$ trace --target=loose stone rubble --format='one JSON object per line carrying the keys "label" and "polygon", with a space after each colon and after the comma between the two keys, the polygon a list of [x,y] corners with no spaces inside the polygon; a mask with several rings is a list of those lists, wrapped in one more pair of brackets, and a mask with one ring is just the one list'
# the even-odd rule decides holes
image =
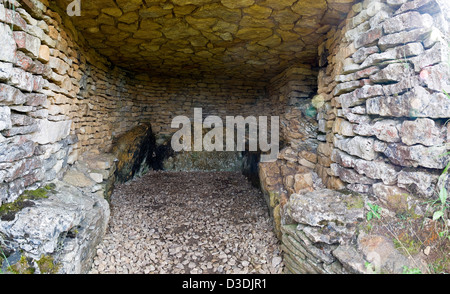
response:
{"label": "loose stone rubble", "polygon": [[150,172],[143,177],[117,186],[112,196],[111,221],[106,236],[98,248],[91,273],[176,274],[210,274],[215,273],[244,274],[251,273],[272,274],[283,273],[283,264],[278,240],[273,232],[273,227],[261,194],[258,190],[252,186],[242,174],[234,172]]}

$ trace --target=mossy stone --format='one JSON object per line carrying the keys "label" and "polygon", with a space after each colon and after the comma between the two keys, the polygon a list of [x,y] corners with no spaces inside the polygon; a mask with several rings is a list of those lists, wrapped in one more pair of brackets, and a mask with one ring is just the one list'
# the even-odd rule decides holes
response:
{"label": "mossy stone", "polygon": [[35,200],[44,199],[48,198],[48,194],[53,191],[55,187],[54,184],[50,184],[42,188],[34,190],[27,190],[13,202],[4,204],[0,208],[0,219],[3,221],[10,221],[14,220],[16,213],[27,207],[32,207],[36,204],[32,201]]}
{"label": "mossy stone", "polygon": [[39,268],[41,274],[57,274],[61,266],[59,263],[55,263],[53,257],[49,256],[43,256],[40,260],[36,261],[37,264]]}

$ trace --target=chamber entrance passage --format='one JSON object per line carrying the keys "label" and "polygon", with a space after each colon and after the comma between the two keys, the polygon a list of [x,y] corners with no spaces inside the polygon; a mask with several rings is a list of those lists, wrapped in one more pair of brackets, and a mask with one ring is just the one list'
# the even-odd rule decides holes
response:
{"label": "chamber entrance passage", "polygon": [[[450,129],[449,0],[75,0],[0,0],[0,243],[2,271],[6,272],[10,263],[29,272],[45,273],[43,264],[52,265],[49,272],[74,273],[356,273],[449,272],[448,193],[450,189]],[[201,139],[219,144],[228,117],[244,122],[279,121],[279,128],[267,127],[271,137],[278,130],[278,144],[271,162],[262,161],[268,144],[259,141],[256,150],[210,151]],[[193,151],[177,151],[171,140],[179,134],[178,123],[191,135],[182,142],[193,145]],[[235,127],[237,133],[254,127],[249,123]],[[251,135],[240,145],[254,146]]]}

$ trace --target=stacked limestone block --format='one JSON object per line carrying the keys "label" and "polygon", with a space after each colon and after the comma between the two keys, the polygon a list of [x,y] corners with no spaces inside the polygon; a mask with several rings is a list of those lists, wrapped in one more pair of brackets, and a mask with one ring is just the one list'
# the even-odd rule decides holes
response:
{"label": "stacked limestone block", "polygon": [[313,191],[323,187],[321,180],[314,170],[317,163],[317,123],[312,115],[308,114],[308,109],[312,107],[311,99],[316,88],[315,72],[306,66],[293,66],[273,78],[269,86],[269,97],[279,105],[273,109],[280,117],[280,143],[281,149],[276,162],[260,162],[259,167],[259,176],[262,190],[271,213],[274,219],[276,233],[281,240],[282,234],[282,218],[283,208],[289,200],[292,194]]}
{"label": "stacked limestone block", "polygon": [[79,155],[89,150],[106,151],[112,143],[113,128],[110,113],[118,107],[115,101],[120,101],[120,94],[126,90],[120,82],[126,74],[119,70],[109,71],[109,62],[92,50],[86,51],[81,48],[85,42],[71,27],[66,15],[50,9],[48,1],[32,1],[23,6],[18,2],[1,1],[0,6],[1,37],[0,60],[0,114],[0,140],[2,157],[0,161],[0,203],[13,202],[24,190],[34,188],[61,176],[70,164],[75,163]]}
{"label": "stacked limestone block", "polygon": [[339,259],[339,255],[334,253],[342,244],[349,243],[355,234],[357,224],[363,217],[363,199],[358,195],[344,194],[330,190],[318,188],[313,191],[302,191],[297,194],[293,194],[284,208],[285,213],[283,218],[282,233],[282,247],[284,254],[287,273],[339,273],[347,273],[352,271],[343,266]]}
{"label": "stacked limestone block", "polygon": [[[310,191],[301,190],[284,198],[281,214],[282,245],[287,271],[291,273],[367,273],[372,271],[364,266],[376,259],[379,272],[401,273],[405,267],[425,269],[421,267],[420,257],[408,258],[395,249],[391,238],[362,230],[367,211],[367,194],[383,207],[384,222],[389,220],[385,217],[407,212],[417,215],[426,215],[429,208],[422,205],[428,199],[435,199],[439,175],[449,160],[449,156],[439,156],[449,150],[448,126],[446,122],[450,116],[450,100],[443,94],[448,88],[449,74],[448,23],[445,3],[440,1],[371,1],[367,0],[354,5],[345,22],[329,31],[324,42],[319,48],[319,59],[318,92],[311,103],[318,108],[318,127],[320,144],[317,149],[317,163],[314,168],[329,189],[349,189],[341,193],[317,187]],[[269,174],[267,182],[277,184],[276,178]]]}
{"label": "stacked limestone block", "polygon": [[318,138],[321,142],[318,146],[318,164],[316,167],[316,171],[320,176],[326,186],[332,189],[338,189],[343,187],[342,182],[337,178],[331,176],[330,164],[332,163],[330,158],[333,147],[331,131],[334,118],[336,117],[333,111],[332,91],[336,83],[334,81],[336,73],[342,65],[340,64],[345,56],[346,52],[345,47],[341,49],[340,43],[342,39],[342,27],[331,29],[326,36],[326,41],[320,45],[318,49],[319,57],[319,64],[321,68],[318,75],[318,92],[314,99],[318,104],[318,113],[317,117],[318,123],[318,130],[319,134]]}
{"label": "stacked limestone block", "polygon": [[271,116],[273,112],[272,104],[265,90],[266,83],[261,81],[241,80],[232,78],[204,77],[200,79],[181,77],[177,78],[163,77],[153,77],[146,74],[130,74],[126,80],[128,89],[127,93],[121,93],[122,100],[118,101],[116,110],[111,113],[115,134],[123,133],[132,125],[141,122],[151,122],[155,135],[168,137],[178,129],[171,129],[171,122],[177,115],[188,116],[193,122],[194,116],[194,108],[202,108],[203,119],[211,115],[219,116],[225,124],[225,116]]}
{"label": "stacked limestone block", "polygon": [[[131,114],[131,109],[126,108],[127,102],[124,98],[127,94],[128,90],[123,81],[126,77],[125,73],[118,69],[110,70],[88,64],[82,64],[85,68],[85,74],[82,79],[80,92],[78,96],[79,106],[78,110],[74,115],[74,125],[80,141],[79,146],[79,154],[94,149],[100,150],[104,152],[110,149],[114,135],[120,132],[124,132],[132,128],[136,124],[128,124],[124,126],[122,122],[127,118],[123,117],[119,120],[118,118],[128,113]],[[121,129],[116,123],[117,119],[121,124]]]}
{"label": "stacked limestone block", "polygon": [[[111,165],[104,170],[99,166],[97,175],[90,169],[90,174],[96,178],[90,180],[91,185],[85,190],[79,189],[80,181],[73,184],[60,181],[70,165],[76,162],[80,153],[79,131],[76,123],[86,118],[80,110],[90,103],[78,94],[85,85],[83,81],[93,76],[86,69],[87,60],[96,60],[90,65],[106,71],[105,61],[93,52],[84,53],[74,41],[78,38],[71,31],[63,26],[60,14],[48,9],[48,1],[0,1],[0,180],[0,203],[2,214],[0,222],[0,235],[3,249],[8,255],[8,262],[13,265],[22,254],[30,266],[39,272],[36,261],[50,260],[60,272],[71,273],[86,272],[89,268],[93,250],[105,231],[109,216],[109,207],[104,198],[107,188],[98,176],[110,177],[113,170]],[[90,142],[90,149],[96,144],[101,145],[99,141]]]}
{"label": "stacked limestone block", "polygon": [[72,19],[66,13],[44,1],[31,1],[31,6],[21,7],[17,2],[13,11],[11,2],[2,2],[0,7],[1,27],[1,92],[0,125],[2,152],[0,171],[0,187],[2,202],[12,202],[26,189],[36,187],[63,174],[68,165],[75,163],[80,155],[87,151],[95,150],[105,152],[110,150],[113,139],[125,133],[142,122],[151,123],[155,133],[168,137],[176,130],[170,129],[171,119],[177,115],[191,115],[194,107],[204,108],[204,115],[234,116],[263,115],[271,116],[274,106],[266,92],[266,82],[237,79],[206,77],[199,80],[191,78],[150,77],[146,74],[137,75],[121,69],[112,67],[110,62],[92,49],[83,50],[90,47],[82,35],[73,28]]}
{"label": "stacked limestone block", "polygon": [[286,107],[291,108],[293,107],[305,110],[305,106],[311,103],[311,98],[317,90],[317,72],[311,68],[311,65],[296,65],[290,67],[271,79],[268,88],[269,96],[271,101],[275,102],[273,106],[276,111],[280,115],[286,112]]}
{"label": "stacked limestone block", "polygon": [[[442,1],[365,1],[354,6],[349,18],[340,31],[341,43],[331,39],[323,44],[322,51],[330,52],[327,67],[322,70],[320,76],[331,83],[325,88],[326,82],[318,88],[326,103],[320,113],[320,131],[325,132],[327,141],[319,147],[324,157],[330,157],[332,161],[321,166],[326,172],[324,176],[329,187],[345,187],[357,192],[373,194],[387,206],[392,206],[391,196],[405,194],[415,198],[428,199],[435,196],[438,178],[450,157],[442,156],[449,148],[449,127],[445,122],[450,116],[450,100],[443,92],[449,90],[449,77],[448,16],[443,10],[447,4]],[[343,57],[342,63],[337,57]]]}
{"label": "stacked limestone block", "polygon": [[[114,159],[103,155],[86,154],[75,166],[67,172],[62,180],[55,180],[41,189],[28,192],[23,195],[38,195],[33,199],[21,200],[13,206],[24,204],[24,208],[10,211],[0,218],[0,238],[3,251],[7,260],[2,259],[2,270],[5,274],[9,272],[26,273],[47,273],[76,274],[85,273],[90,270],[92,260],[96,252],[96,247],[102,239],[106,231],[110,215],[109,204],[104,198],[108,195],[108,186],[114,178],[113,173],[116,166],[112,164]],[[45,261],[47,262],[47,271],[40,264]]]}
{"label": "stacked limestone block", "polygon": [[26,188],[39,186],[42,182],[54,179],[59,172],[67,166],[67,158],[76,143],[77,139],[71,132],[70,103],[61,104],[59,99],[63,97],[69,101],[75,96],[76,90],[72,88],[72,81],[77,77],[69,68],[73,61],[61,52],[67,52],[67,44],[59,41],[51,18],[36,20],[16,2],[1,1],[0,6],[0,41],[2,45],[0,49],[0,153],[0,203],[13,202]]}

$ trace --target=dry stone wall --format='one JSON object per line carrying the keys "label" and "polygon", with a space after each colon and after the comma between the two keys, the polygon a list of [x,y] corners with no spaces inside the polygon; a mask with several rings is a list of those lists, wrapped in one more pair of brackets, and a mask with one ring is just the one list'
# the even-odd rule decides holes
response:
{"label": "dry stone wall", "polygon": [[69,52],[67,42],[62,42],[62,37],[55,28],[56,22],[50,16],[45,19],[35,19],[17,3],[1,1],[0,6],[0,35],[2,47],[0,51],[1,82],[0,86],[1,118],[0,153],[1,151],[0,203],[12,202],[27,188],[43,181],[54,179],[56,175],[67,166],[67,158],[77,140],[71,130],[70,105],[58,105],[55,100],[63,100],[72,101],[77,92],[71,83],[77,79],[73,70],[67,71],[73,62],[72,58],[61,52]]}
{"label": "dry stone wall", "polygon": [[326,102],[319,113],[319,131],[325,133],[327,141],[319,146],[319,155],[329,160],[318,168],[329,188],[346,187],[356,192],[373,194],[388,204],[387,195],[405,194],[422,199],[428,199],[434,195],[438,177],[450,158],[442,155],[449,149],[449,130],[446,121],[450,116],[450,101],[444,93],[449,89],[449,36],[447,16],[440,5],[449,5],[439,1],[365,1],[355,5],[348,20],[343,27],[321,46],[322,54],[331,53],[319,76],[319,94]]}
{"label": "dry stone wall", "polygon": [[[431,219],[432,208],[426,205],[428,200],[437,198],[438,189],[449,186],[448,176],[439,178],[450,157],[441,155],[449,151],[448,123],[450,99],[444,94],[449,85],[449,51],[448,2],[428,0],[422,1],[366,0],[355,4],[344,22],[329,31],[318,51],[319,55],[318,91],[312,102],[318,110],[317,162],[308,173],[298,173],[290,177],[276,171],[279,166],[261,170],[271,199],[278,199],[283,195],[279,208],[275,206],[278,213],[282,244],[287,271],[293,273],[373,273],[372,265],[376,264],[376,272],[402,273],[406,267],[430,272],[423,262],[424,255],[409,253],[409,258],[395,248],[392,231],[384,233],[366,222],[366,215],[371,209],[366,203],[376,203],[382,212],[382,227],[395,228],[390,221],[399,222],[399,216],[409,216],[421,220],[422,226],[437,226]],[[280,165],[285,169],[290,164],[297,164],[300,155],[294,150],[288,158],[282,150],[280,160],[291,160]],[[309,189],[296,191],[296,185],[314,177],[317,172],[323,182],[310,181]],[[290,178],[294,189],[285,189]]]}
{"label": "dry stone wall", "polygon": [[81,34],[71,28],[71,19],[45,1],[33,1],[32,8],[7,1],[0,3],[1,38],[0,63],[1,72],[0,81],[1,92],[0,123],[1,135],[0,180],[1,202],[13,202],[24,190],[54,179],[85,152],[95,150],[108,153],[114,139],[143,122],[152,124],[153,132],[166,137],[176,131],[170,128],[171,119],[177,115],[193,116],[193,107],[203,107],[203,114],[224,116],[271,114],[274,108],[267,94],[265,82],[208,77],[202,79],[151,77],[146,74],[135,74],[110,65],[109,61],[91,49],[85,49],[86,42]]}
{"label": "dry stone wall", "polygon": [[112,68],[110,63],[93,50],[82,49],[86,43],[81,35],[71,28],[71,21],[56,9],[50,8],[48,1],[29,1],[30,5],[22,6],[18,1],[1,1],[0,6],[0,103],[0,204],[4,209],[8,203],[16,203],[26,190],[33,190],[53,180],[55,189],[41,190],[42,195],[54,194],[41,201],[30,202],[30,207],[2,220],[0,228],[2,243],[7,242],[7,249],[16,252],[23,251],[26,257],[36,261],[48,254],[63,267],[59,270],[66,273],[84,272],[88,269],[93,250],[105,231],[109,215],[108,205],[103,198],[110,185],[109,181],[115,168],[113,157],[98,155],[110,148],[114,137],[124,133],[143,121],[154,123],[156,132],[167,133],[171,115],[183,114],[195,107],[205,108],[205,114],[244,115],[266,113],[261,108],[270,106],[266,97],[265,83],[230,80],[205,79],[200,81],[185,79],[137,77],[117,68]]}
{"label": "dry stone wall", "polygon": [[201,79],[187,78],[153,77],[146,74],[130,75],[126,80],[129,90],[121,96],[123,100],[117,102],[115,109],[111,114],[114,121],[113,127],[116,133],[120,133],[129,129],[129,125],[144,121],[151,122],[155,134],[162,136],[168,136],[174,133],[177,129],[171,129],[171,123],[173,118],[179,115],[188,116],[193,122],[194,108],[202,108],[203,117],[211,115],[217,115],[225,121],[225,117],[242,115],[244,117],[252,115],[256,116],[263,115],[271,116],[273,106],[266,92],[266,83],[258,81],[205,77]]}
{"label": "dry stone wall", "polygon": [[[15,263],[25,258],[30,270],[40,272],[38,263],[48,259],[55,266],[54,270],[63,273],[83,273],[89,269],[95,247],[105,232],[109,217],[109,206],[104,198],[108,198],[115,181],[116,167],[115,154],[110,153],[114,140],[142,123],[150,123],[155,133],[165,136],[171,134],[170,121],[176,115],[191,115],[193,106],[204,108],[204,115],[259,115],[273,109],[266,93],[265,83],[258,81],[219,79],[206,77],[201,80],[186,78],[162,78],[137,75],[113,66],[109,61],[87,46],[83,36],[73,29],[70,18],[49,2],[32,0],[27,2],[9,1],[0,1],[0,201],[1,212],[0,227],[1,246],[8,256],[8,262]],[[17,206],[27,208],[12,212],[11,208]],[[33,218],[37,220],[45,218],[42,222],[29,221]],[[38,193],[43,199],[30,196]]]}
{"label": "dry stone wall", "polygon": [[[104,0],[100,1],[84,1],[80,15],[74,18],[75,27],[88,39],[90,47],[100,50],[117,65],[132,70],[147,71],[149,64],[152,71],[162,76],[200,76],[207,72],[209,76],[232,76],[241,79],[269,79],[290,65],[298,62],[315,63],[317,45],[324,32],[346,15],[353,0],[228,0],[178,0],[166,1],[118,0]],[[68,3],[63,0],[54,0],[59,6],[65,8]]]}
{"label": "dry stone wall", "polygon": [[63,19],[64,14],[50,9],[48,1],[30,1],[30,6],[14,1],[1,1],[0,6],[1,46],[0,53],[0,101],[1,105],[0,126],[1,161],[0,172],[0,203],[12,202],[26,190],[36,188],[61,176],[68,167],[76,162],[85,151],[104,151],[111,147],[115,117],[110,115],[117,105],[110,100],[121,100],[121,93],[127,90],[122,81],[127,74],[118,69],[112,70],[109,62],[94,51],[83,49],[84,41],[76,31],[70,29],[70,20]]}
{"label": "dry stone wall", "polygon": [[[94,107],[96,98],[90,99],[79,95],[87,79],[98,79],[95,72],[89,71],[89,66],[99,71],[107,71],[107,61],[92,51],[88,52],[81,49],[82,42],[70,30],[63,26],[60,14],[48,9],[48,1],[0,1],[0,113],[0,205],[1,209],[0,234],[2,250],[8,254],[8,261],[12,264],[22,260],[27,271],[44,273],[38,265],[47,261],[52,272],[73,273],[86,272],[90,267],[90,260],[95,252],[95,248],[105,232],[109,217],[109,206],[104,197],[108,180],[114,171],[111,157],[106,160],[93,157],[77,166],[63,179],[65,173],[81,156],[82,147],[88,144],[81,144],[78,137],[81,127],[98,118],[93,115],[86,115],[80,110]],[[101,160],[100,166],[91,166]],[[89,144],[101,143],[96,141]]]}
{"label": "dry stone wall", "polygon": [[298,107],[300,108],[311,102],[310,100],[317,90],[317,72],[309,65],[296,65],[290,67],[271,79],[268,85],[268,93],[271,101],[277,102],[276,107],[279,115],[280,115],[286,112],[287,108]]}
{"label": "dry stone wall", "polygon": [[276,162],[259,163],[259,176],[262,190],[266,199],[267,204],[274,219],[276,233],[281,239],[281,209],[287,202],[292,194],[302,191],[311,191],[322,186],[321,180],[313,171],[317,162],[316,152],[317,148],[317,123],[315,119],[315,109],[312,105],[312,98],[317,88],[317,84],[314,70],[307,66],[294,66],[287,69],[272,79],[268,88],[270,99],[277,102],[276,112],[280,117],[280,151]]}
{"label": "dry stone wall", "polygon": [[[334,5],[330,10],[322,2],[318,13],[311,14],[313,43],[323,40],[318,49],[318,69],[302,64],[292,65],[268,81],[256,81],[207,75],[200,78],[173,75],[160,77],[153,73],[135,73],[116,67],[94,50],[60,9],[47,1],[23,1],[0,1],[0,206],[13,203],[28,190],[34,190],[52,181],[56,185],[45,190],[55,192],[52,196],[0,222],[2,238],[6,235],[10,246],[36,260],[48,253],[63,263],[63,272],[85,272],[90,263],[80,256],[92,256],[94,247],[104,232],[109,216],[108,206],[103,197],[108,194],[115,169],[115,158],[109,152],[115,139],[142,123],[150,123],[153,131],[163,141],[173,133],[169,123],[177,115],[192,116],[194,107],[202,107],[203,115],[236,116],[280,115],[282,148],[277,162],[260,164],[259,174],[261,185],[275,221],[275,229],[282,242],[288,271],[296,273],[320,273],[365,272],[364,263],[371,252],[391,246],[386,238],[358,234],[357,223],[364,219],[366,196],[375,196],[376,201],[391,214],[407,211],[426,216],[427,210],[420,204],[435,197],[440,173],[450,159],[450,155],[440,156],[449,150],[450,132],[449,125],[450,101],[443,91],[450,92],[449,6],[446,0],[366,0],[354,4],[346,20],[339,24],[339,18],[354,1],[328,1]],[[33,227],[33,236],[26,238],[32,214],[73,221],[61,225],[44,222]],[[389,272],[397,272],[410,262],[389,250],[397,263],[386,265]],[[292,1],[284,1],[280,10],[302,13],[298,5],[291,9]],[[288,24],[276,33],[283,39],[290,38]],[[333,21],[321,26],[318,14],[331,17]],[[109,9],[100,11],[97,17],[109,16],[114,10]],[[446,176],[439,184],[450,188],[450,180]],[[308,30],[296,28],[295,33],[308,35]],[[305,56],[311,56],[312,47],[308,44]],[[347,193],[326,190],[346,188]],[[263,1],[271,8],[277,1]],[[96,34],[105,34],[103,25]],[[86,240],[82,247],[75,240]],[[86,23],[85,30],[95,28]]]}

